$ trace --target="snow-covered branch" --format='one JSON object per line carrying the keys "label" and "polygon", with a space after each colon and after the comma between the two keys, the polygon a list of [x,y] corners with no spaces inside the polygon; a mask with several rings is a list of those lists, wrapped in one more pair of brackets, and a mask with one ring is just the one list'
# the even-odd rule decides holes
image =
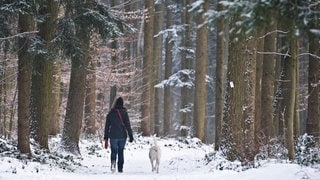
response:
{"label": "snow-covered branch", "polygon": [[17,37],[21,37],[25,35],[38,33],[38,31],[29,31],[31,32],[27,32],[19,33],[15,35],[7,37],[1,38],[0,39],[1,40],[6,40],[11,39]]}

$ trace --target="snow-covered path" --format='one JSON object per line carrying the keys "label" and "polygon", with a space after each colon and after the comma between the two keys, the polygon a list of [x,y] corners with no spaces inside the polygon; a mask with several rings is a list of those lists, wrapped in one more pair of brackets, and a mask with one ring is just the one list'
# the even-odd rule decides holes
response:
{"label": "snow-covered path", "polygon": [[250,169],[246,171],[222,170],[217,170],[217,164],[224,162],[229,163],[218,157],[213,161],[208,163],[204,160],[207,153],[213,152],[212,146],[202,145],[195,139],[183,143],[173,139],[162,139],[157,143],[161,146],[162,152],[162,157],[160,165],[160,174],[152,172],[148,156],[148,150],[152,143],[152,138],[138,138],[136,142],[127,144],[125,152],[125,156],[124,173],[110,173],[110,150],[103,149],[101,144],[92,141],[82,140],[80,144],[82,156],[82,159],[74,160],[82,164],[79,166],[67,167],[74,170],[72,172],[47,164],[41,164],[34,162],[24,163],[16,159],[4,157],[0,157],[0,180],[13,180],[20,179],[27,180],[31,179],[52,180],[103,180],[107,179],[112,180],[138,180],[185,180],[208,179],[231,180],[237,179],[246,180],[253,180],[257,179],[262,180],[271,179],[292,180],[305,179],[320,180],[320,168],[301,167],[295,164],[267,162],[258,168]]}

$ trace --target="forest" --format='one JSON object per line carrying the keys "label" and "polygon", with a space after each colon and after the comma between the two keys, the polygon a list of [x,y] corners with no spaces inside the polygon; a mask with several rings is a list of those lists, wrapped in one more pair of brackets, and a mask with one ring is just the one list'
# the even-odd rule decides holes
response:
{"label": "forest", "polygon": [[39,0],[32,1],[22,0],[0,0],[0,136],[7,139],[15,139],[20,153],[32,156],[30,141],[34,141],[43,149],[49,150],[48,141],[50,137],[61,134],[60,149],[73,154],[80,154],[79,145],[80,138],[102,137],[106,115],[110,109],[115,98],[120,96],[124,98],[134,132],[143,136],[152,136],[180,138],[195,137],[208,144],[213,143],[216,151],[221,151],[231,161],[237,160],[249,166],[260,153],[269,156],[275,155],[278,147],[285,149],[282,155],[290,160],[296,159],[299,149],[298,144],[304,136],[308,138],[308,148],[320,148],[320,2],[316,0],[148,0]]}

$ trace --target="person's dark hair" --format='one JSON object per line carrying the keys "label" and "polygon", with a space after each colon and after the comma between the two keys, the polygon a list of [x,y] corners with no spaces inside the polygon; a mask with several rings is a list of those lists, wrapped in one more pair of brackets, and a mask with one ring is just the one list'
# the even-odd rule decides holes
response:
{"label": "person's dark hair", "polygon": [[117,98],[115,104],[114,103],[114,108],[124,108],[124,102],[122,97],[118,97],[120,98]]}

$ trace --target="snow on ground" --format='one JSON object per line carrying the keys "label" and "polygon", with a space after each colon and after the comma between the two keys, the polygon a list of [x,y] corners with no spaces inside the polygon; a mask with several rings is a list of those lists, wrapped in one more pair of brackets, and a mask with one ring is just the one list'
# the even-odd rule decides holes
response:
{"label": "snow on ground", "polygon": [[[320,168],[303,167],[296,164],[293,164],[271,160],[263,162],[260,167],[243,171],[234,163],[230,163],[217,153],[210,162],[206,160],[206,154],[214,154],[212,145],[203,145],[196,139],[190,139],[182,141],[174,139],[158,139],[158,143],[161,147],[162,151],[162,155],[159,174],[151,172],[151,166],[148,157],[148,151],[153,143],[152,138],[146,137],[138,137],[134,143],[127,143],[125,155],[124,173],[110,173],[110,149],[104,150],[99,140],[95,141],[91,140],[81,140],[80,145],[82,158],[74,158],[72,163],[58,159],[59,163],[53,163],[49,160],[44,164],[0,156],[0,180],[27,180],[31,179],[52,180],[88,180],[92,179],[99,180],[105,179],[128,180],[128,178],[135,180],[185,180],[208,179],[231,180],[237,179],[244,180],[269,180],[273,179],[290,180],[307,179],[320,180]],[[58,143],[59,139],[52,139],[50,144],[52,148]],[[232,170],[219,170],[221,166],[229,167],[233,166]]]}

